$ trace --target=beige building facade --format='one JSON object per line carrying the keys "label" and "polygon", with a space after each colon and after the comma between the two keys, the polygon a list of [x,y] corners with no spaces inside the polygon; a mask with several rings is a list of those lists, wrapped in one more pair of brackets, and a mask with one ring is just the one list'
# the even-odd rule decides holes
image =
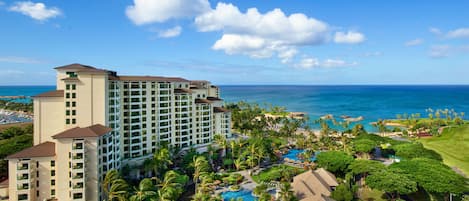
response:
{"label": "beige building facade", "polygon": [[34,96],[34,146],[9,156],[9,171],[8,194],[10,200],[102,200],[101,183],[107,171],[138,163],[151,156],[154,151],[163,144],[186,149],[191,147],[202,148],[211,143],[214,135],[219,134],[231,137],[230,126],[231,113],[223,105],[219,88],[206,81],[192,81],[175,77],[145,76],[120,76],[115,72],[79,64],[73,64],[55,68],[57,72],[56,90]]}

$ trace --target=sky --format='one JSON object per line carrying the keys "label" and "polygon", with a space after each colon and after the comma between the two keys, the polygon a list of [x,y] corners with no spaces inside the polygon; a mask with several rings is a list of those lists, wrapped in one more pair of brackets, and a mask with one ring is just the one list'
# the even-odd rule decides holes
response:
{"label": "sky", "polygon": [[366,0],[350,1],[328,0],[265,0],[261,1],[243,0],[121,0],[117,1],[99,0],[62,1],[58,0],[18,1],[0,0],[0,85],[55,85],[54,67],[77,63],[113,70],[123,75],[145,75],[174,76],[197,80],[210,80],[213,84],[226,85],[278,84],[323,85],[382,84],[469,84],[469,5],[469,1],[444,1],[402,0],[384,1]]}

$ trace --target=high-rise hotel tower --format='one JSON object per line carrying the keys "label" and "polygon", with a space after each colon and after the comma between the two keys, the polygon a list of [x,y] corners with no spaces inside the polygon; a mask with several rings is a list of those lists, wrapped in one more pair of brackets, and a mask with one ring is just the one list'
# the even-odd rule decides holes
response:
{"label": "high-rise hotel tower", "polygon": [[148,157],[163,143],[184,149],[189,147],[202,148],[211,143],[214,135],[219,134],[231,137],[230,126],[230,112],[224,108],[219,88],[206,81],[192,81],[175,77],[143,76],[121,76],[115,72],[79,64],[73,64],[55,68],[57,72],[56,90],[34,96],[34,146],[7,157],[9,161],[9,200],[102,200],[101,183],[107,171],[120,168],[127,164],[132,165]]}

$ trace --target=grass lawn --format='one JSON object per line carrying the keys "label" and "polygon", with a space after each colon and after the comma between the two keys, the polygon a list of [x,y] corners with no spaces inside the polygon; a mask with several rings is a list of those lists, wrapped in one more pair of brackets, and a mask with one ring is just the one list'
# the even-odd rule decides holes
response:
{"label": "grass lawn", "polygon": [[291,171],[291,175],[292,177],[304,172],[305,170],[301,168],[298,168],[282,164],[278,166],[274,166],[265,170],[264,170],[257,175],[253,175],[252,178],[256,183],[266,182],[275,181],[280,181],[280,180],[284,174],[284,170],[286,170],[282,168],[286,168],[287,171]]}
{"label": "grass lawn", "polygon": [[469,149],[469,125],[464,125],[457,128],[449,128],[445,129],[441,136],[437,137],[427,138],[420,139],[419,141],[422,142],[425,148],[431,149],[439,153],[444,159],[444,163],[451,167],[457,167],[467,175],[469,176],[469,154],[466,153]]}
{"label": "grass lawn", "polygon": [[359,199],[365,201],[386,201],[386,196],[383,191],[376,190],[368,188],[363,188],[359,189],[359,191],[360,196]]}

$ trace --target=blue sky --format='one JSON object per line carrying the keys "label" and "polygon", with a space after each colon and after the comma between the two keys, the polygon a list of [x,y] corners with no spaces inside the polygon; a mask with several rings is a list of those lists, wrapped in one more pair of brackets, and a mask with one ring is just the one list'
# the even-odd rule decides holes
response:
{"label": "blue sky", "polygon": [[469,84],[469,11],[469,1],[365,1],[298,0],[293,2],[281,0],[259,1],[170,0],[74,1],[14,1],[0,0],[0,85],[54,85],[54,67],[74,63],[80,63],[113,70],[121,74],[177,76],[193,79],[205,79],[217,84],[303,84],[320,85],[343,84]]}

